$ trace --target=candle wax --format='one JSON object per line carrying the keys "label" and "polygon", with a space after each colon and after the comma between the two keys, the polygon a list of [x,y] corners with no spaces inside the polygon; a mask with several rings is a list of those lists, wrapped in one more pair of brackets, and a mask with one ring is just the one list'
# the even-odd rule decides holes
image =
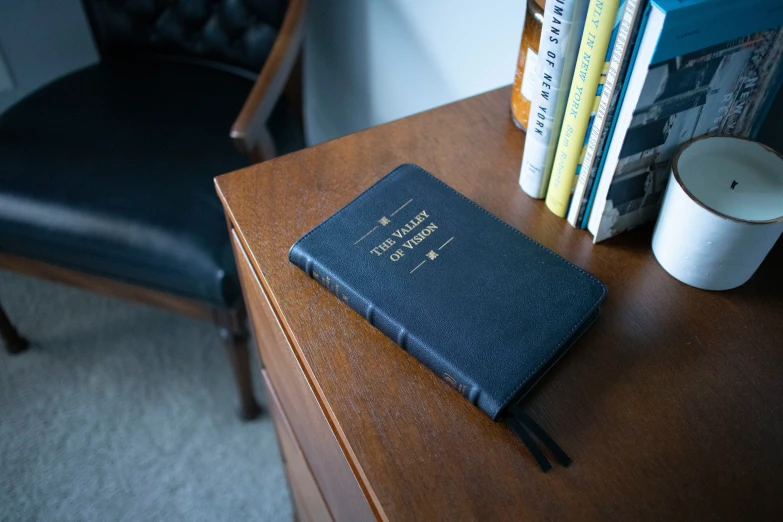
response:
{"label": "candle wax", "polygon": [[730,218],[753,222],[777,220],[783,216],[783,158],[755,142],[731,137],[714,137],[694,142],[682,151],[676,166],[683,187],[704,206]]}

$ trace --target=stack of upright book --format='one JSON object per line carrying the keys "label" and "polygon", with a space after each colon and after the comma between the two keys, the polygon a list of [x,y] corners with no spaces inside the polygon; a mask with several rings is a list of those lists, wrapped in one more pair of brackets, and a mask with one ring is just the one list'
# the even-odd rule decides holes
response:
{"label": "stack of upright book", "polygon": [[671,160],[682,143],[702,135],[725,134],[754,138],[783,80],[783,2],[774,0],[547,0],[539,50],[540,86],[532,101],[519,185],[533,198],[546,198],[547,208],[576,227],[590,229],[596,243],[656,218],[668,178]]}

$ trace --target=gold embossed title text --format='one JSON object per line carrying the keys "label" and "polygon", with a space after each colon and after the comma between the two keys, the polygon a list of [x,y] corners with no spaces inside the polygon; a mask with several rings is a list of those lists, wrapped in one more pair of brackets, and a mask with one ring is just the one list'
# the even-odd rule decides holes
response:
{"label": "gold embossed title text", "polygon": [[[408,223],[392,232],[390,236],[370,251],[378,256],[388,255],[391,261],[396,262],[406,255],[405,254],[416,246],[420,244],[439,227],[432,222],[422,225],[430,217],[426,210],[423,210],[412,219]],[[393,249],[392,253],[387,252]]]}

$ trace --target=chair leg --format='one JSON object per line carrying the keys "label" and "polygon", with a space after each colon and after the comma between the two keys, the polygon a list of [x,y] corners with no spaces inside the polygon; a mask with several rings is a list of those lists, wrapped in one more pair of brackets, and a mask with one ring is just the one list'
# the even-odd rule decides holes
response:
{"label": "chair leg", "polygon": [[25,350],[29,345],[28,340],[21,336],[13,325],[0,304],[0,334],[5,342],[7,352],[13,354],[19,353]]}
{"label": "chair leg", "polygon": [[251,420],[257,417],[261,411],[254,394],[250,359],[249,342],[249,335],[244,321],[245,315],[243,310],[232,310],[218,313],[216,320],[218,324],[221,337],[226,348],[237,386],[240,400],[240,417],[244,420]]}

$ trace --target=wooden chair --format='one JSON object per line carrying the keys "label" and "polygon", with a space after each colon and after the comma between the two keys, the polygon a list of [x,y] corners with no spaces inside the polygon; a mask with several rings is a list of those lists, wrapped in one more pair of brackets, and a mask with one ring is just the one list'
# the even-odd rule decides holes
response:
{"label": "wooden chair", "polygon": [[[212,177],[276,155],[303,147],[300,112],[282,95],[300,51],[307,0],[85,0],[84,4],[102,61],[59,79],[29,95],[0,116],[0,268],[166,308],[216,323],[227,349],[239,391],[242,417],[250,420],[260,412],[252,390],[245,313],[222,209],[213,188]],[[10,353],[22,352],[28,345],[0,307],[0,332]]]}

